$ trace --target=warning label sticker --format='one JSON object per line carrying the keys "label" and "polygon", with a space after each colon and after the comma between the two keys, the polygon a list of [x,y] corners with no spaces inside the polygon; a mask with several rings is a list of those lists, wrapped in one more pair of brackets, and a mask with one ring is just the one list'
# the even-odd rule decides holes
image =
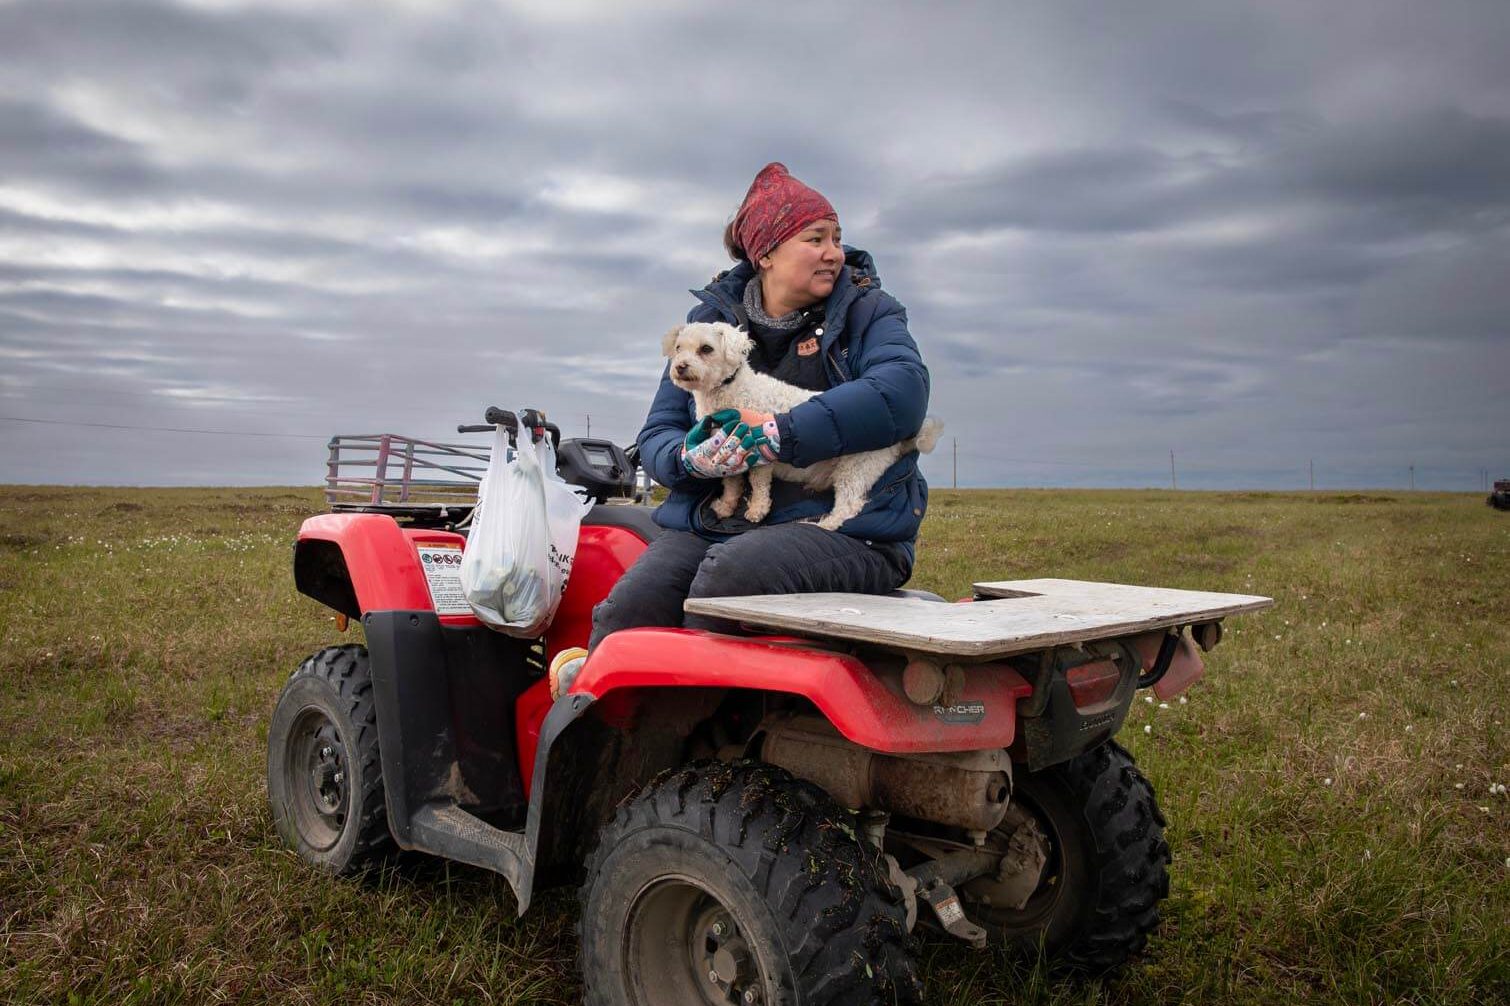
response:
{"label": "warning label sticker", "polygon": [[948,926],[964,918],[964,914],[957,898],[953,897],[948,897],[935,906],[937,915],[943,925]]}
{"label": "warning label sticker", "polygon": [[465,597],[461,580],[462,551],[461,546],[427,544],[416,546],[436,613],[441,615],[472,614],[472,610]]}

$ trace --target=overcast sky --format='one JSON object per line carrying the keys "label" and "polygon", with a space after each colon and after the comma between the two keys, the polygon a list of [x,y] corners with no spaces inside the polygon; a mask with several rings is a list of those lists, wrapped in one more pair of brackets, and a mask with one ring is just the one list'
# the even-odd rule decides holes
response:
{"label": "overcast sky", "polygon": [[933,485],[949,485],[956,438],[960,485],[1167,485],[1173,449],[1182,487],[1305,487],[1313,458],[1318,486],[1407,486],[1474,490],[1510,465],[1510,2],[1035,3],[374,2],[179,0],[0,0],[0,449],[0,481],[173,484],[317,483],[329,434],[388,431],[436,437],[492,405],[541,407],[570,434],[633,439],[661,372],[658,339],[726,260],[719,236],[757,168],[778,159],[835,203],[848,241],[874,253],[885,287],[903,302],[933,378],[932,411],[948,423],[942,448],[923,465]]}

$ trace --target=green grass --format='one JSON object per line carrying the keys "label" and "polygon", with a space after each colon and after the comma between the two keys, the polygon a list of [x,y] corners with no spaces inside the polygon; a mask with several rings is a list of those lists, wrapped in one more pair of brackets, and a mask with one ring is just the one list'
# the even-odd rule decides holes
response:
{"label": "green grass", "polygon": [[[1175,856],[1164,922],[1147,955],[1116,980],[1089,984],[1058,980],[997,953],[974,953],[930,937],[921,946],[929,1002],[962,1006],[1015,1003],[1498,1003],[1510,998],[1510,799],[1490,789],[1510,780],[1510,519],[1473,497],[1441,494],[1306,494],[935,490],[912,585],[962,597],[973,580],[1056,576],[1274,595],[1274,610],[1232,620],[1201,684],[1165,710],[1138,700],[1122,736],[1158,790]],[[577,1003],[571,892],[548,894],[521,921],[505,882],[485,872],[413,856],[360,880],[334,880],[305,867],[277,843],[266,809],[263,776],[268,715],[282,681],[302,656],[339,638],[329,612],[293,591],[289,546],[300,520],[321,507],[310,490],[129,490],[4,487],[0,501],[0,1001],[63,1003]]]}

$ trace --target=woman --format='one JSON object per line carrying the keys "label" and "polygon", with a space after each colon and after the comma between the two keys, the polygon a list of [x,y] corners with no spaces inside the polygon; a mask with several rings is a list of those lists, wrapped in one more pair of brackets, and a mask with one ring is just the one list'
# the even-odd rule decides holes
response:
{"label": "woman", "polygon": [[843,246],[838,218],[828,200],[773,162],[759,172],[725,234],[725,245],[738,263],[699,292],[687,321],[725,321],[748,329],[755,344],[749,366],[820,394],[784,414],[747,413],[721,427],[696,421],[692,397],[664,374],[638,441],[641,463],[671,494],[654,514],[661,533],[595,610],[590,647],[618,629],[642,626],[677,626],[728,630],[727,622],[682,613],[685,597],[824,591],[886,593],[904,584],[911,574],[916,534],[926,506],[927,488],[912,453],[897,461],[873,487],[865,509],[835,533],[802,521],[828,512],[833,496],[775,480],[771,513],[757,526],[736,515],[720,521],[709,506],[720,494],[722,477],[775,459],[801,467],[835,456],[890,446],[917,433],[925,416],[930,382],[899,303],[883,291],[868,253]]}

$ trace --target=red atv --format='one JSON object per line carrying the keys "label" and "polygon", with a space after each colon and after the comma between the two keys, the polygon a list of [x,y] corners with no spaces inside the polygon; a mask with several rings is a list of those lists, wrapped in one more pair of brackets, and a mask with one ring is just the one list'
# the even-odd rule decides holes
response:
{"label": "red atv", "polygon": [[581,964],[587,1003],[652,1005],[918,1002],[909,933],[923,923],[978,947],[1008,941],[1074,970],[1109,971],[1143,948],[1168,889],[1165,825],[1148,782],[1113,739],[1140,687],[1168,699],[1203,673],[1198,652],[1219,642],[1223,617],[1269,606],[1268,598],[1053,580],[977,583],[970,604],[918,592],[733,597],[688,601],[687,610],[727,618],[747,635],[649,627],[606,638],[561,696],[553,696],[545,669],[559,650],[586,645],[593,609],[658,532],[648,507],[635,503],[634,458],[609,441],[566,440],[537,414],[489,410],[487,426],[459,429],[556,438],[560,473],[599,501],[583,523],[569,586],[543,639],[517,640],[480,625],[463,598],[458,574],[475,484],[488,452],[388,435],[333,439],[326,491],[335,511],[305,521],[293,555],[297,589],[364,625],[367,643],[329,647],[305,659],[282,690],[269,727],[268,792],[278,831],[308,861],[341,873],[358,868],[394,844],[493,870],[509,879],[522,914],[542,885],[581,881]]}

